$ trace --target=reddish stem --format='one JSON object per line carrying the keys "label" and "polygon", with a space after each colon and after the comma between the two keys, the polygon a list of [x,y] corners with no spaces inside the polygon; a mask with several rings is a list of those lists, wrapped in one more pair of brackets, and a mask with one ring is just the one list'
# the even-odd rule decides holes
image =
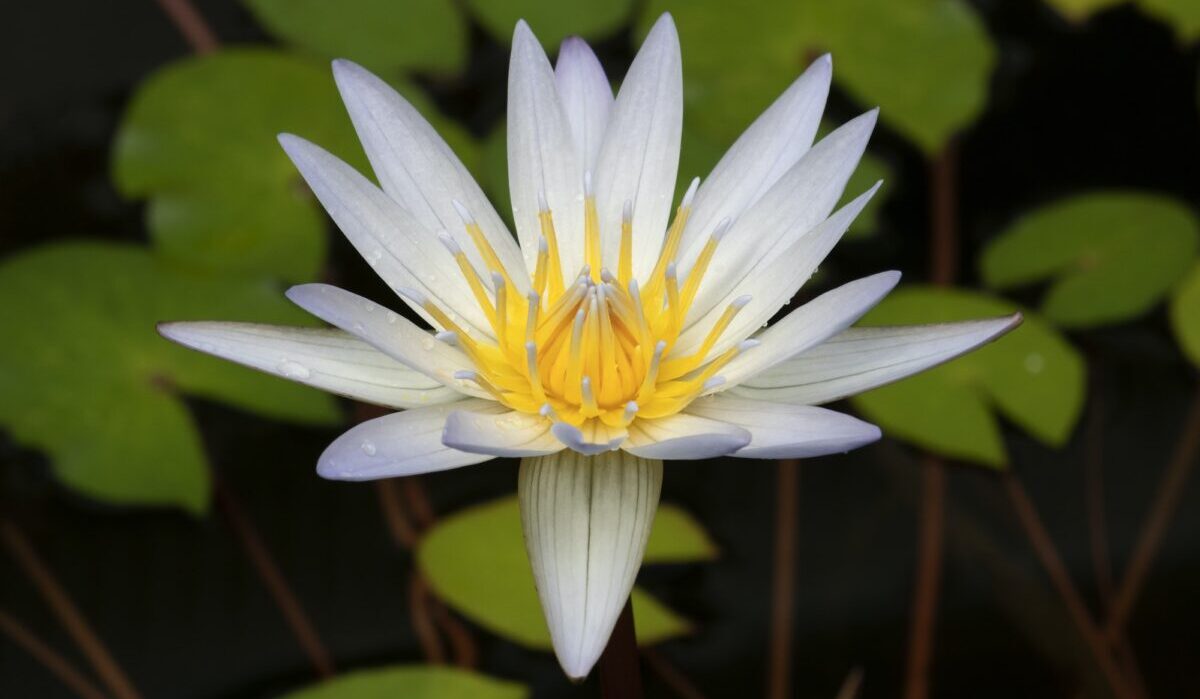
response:
{"label": "reddish stem", "polygon": [[779,460],[777,467],[775,538],[767,694],[770,699],[785,699],[792,696],[791,684],[794,602],[798,484],[799,461],[794,459]]}
{"label": "reddish stem", "polygon": [[105,695],[86,677],[62,656],[48,646],[31,631],[4,610],[0,610],[0,631],[16,645],[24,650],[59,680],[82,699],[106,699]]}

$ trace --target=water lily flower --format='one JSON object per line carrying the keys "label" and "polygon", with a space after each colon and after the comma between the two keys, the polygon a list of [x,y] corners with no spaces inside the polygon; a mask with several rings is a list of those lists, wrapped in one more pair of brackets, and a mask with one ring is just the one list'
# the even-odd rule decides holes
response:
{"label": "water lily flower", "polygon": [[402,411],[357,425],[336,440],[319,459],[318,472],[329,479],[362,480],[439,471],[503,457],[521,457],[519,492],[529,557],[557,657],[569,677],[583,678],[597,661],[632,588],[659,498],[663,460],[728,456],[755,459],[798,458],[847,451],[878,439],[878,427],[817,405],[899,379],[957,356],[1013,328],[1019,317],[912,327],[850,327],[896,285],[899,273],[884,272],[826,291],[764,330],[764,325],[793,298],[879,187],[871,188],[834,212],[877,119],[875,110],[857,117],[812,145],[830,85],[831,59],[819,57],[740,137],[702,184],[694,179],[672,214],[683,112],[680,48],[673,20],[666,14],[651,29],[616,95],[595,55],[579,38],[566,39],[553,66],[525,22],[515,28],[508,84],[507,148],[515,239],[461,162],[418,112],[382,80],[349,61],[335,61],[334,76],[379,184],[299,136],[281,135],[281,144],[342,232],[427,328],[390,309],[330,285],[306,284],[289,289],[288,298],[337,329],[288,328],[245,323],[187,322],[162,324],[161,333],[178,343],[327,391]]}

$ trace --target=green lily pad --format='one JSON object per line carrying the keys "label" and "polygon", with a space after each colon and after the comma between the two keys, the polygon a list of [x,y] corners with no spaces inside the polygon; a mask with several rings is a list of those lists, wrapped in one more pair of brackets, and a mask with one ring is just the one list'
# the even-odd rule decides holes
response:
{"label": "green lily pad", "polygon": [[573,2],[562,2],[558,0],[508,0],[501,2],[490,0],[465,0],[467,8],[493,38],[505,44],[510,43],[517,20],[525,19],[548,51],[556,50],[560,42],[568,36],[577,35],[589,38],[603,38],[619,30],[630,15],[634,4],[633,0],[577,0]]}
{"label": "green lily pad", "polygon": [[335,401],[325,394],[173,345],[155,334],[155,322],[166,320],[226,319],[297,324],[310,322],[270,284],[215,276],[178,268],[137,247],[92,243],[70,243],[37,249],[7,259],[0,267],[0,323],[5,329],[5,341],[0,343],[0,422],[19,443],[47,452],[56,477],[69,488],[94,499],[114,504],[177,506],[199,514],[210,499],[208,471],[199,435],[179,393],[218,400],[265,416],[328,425],[340,418]]}
{"label": "green lily pad", "polygon": [[[855,407],[888,434],[914,443],[939,454],[997,468],[1005,467],[1008,460],[997,415],[1003,416],[1040,441],[1051,446],[1060,446],[1068,439],[1078,419],[1085,395],[1085,368],[1083,358],[1058,331],[1038,317],[1027,313],[1022,325],[995,342],[937,368],[852,398]],[[863,325],[897,325],[944,322],[1002,316],[1020,310],[1010,302],[969,291],[922,286],[909,286],[896,290],[864,318]]]}
{"label": "green lily pad", "polygon": [[360,671],[343,674],[313,686],[281,696],[280,699],[522,699],[530,695],[525,686],[457,668],[438,666],[407,665]]}
{"label": "green lily pad", "polygon": [[1143,314],[1160,302],[1194,260],[1200,238],[1200,224],[1188,208],[1166,197],[1134,192],[1102,192],[1073,197],[1027,214],[991,243],[982,255],[980,268],[986,286],[999,290],[1049,280],[1051,284],[1042,304],[1042,313],[1051,320],[1067,327],[1088,327],[1127,320]]}
{"label": "green lily pad", "polygon": [[[440,521],[422,540],[417,553],[418,565],[439,597],[479,625],[520,644],[539,649],[551,649],[551,641],[536,593],[522,535],[518,499],[514,496],[468,508]],[[715,556],[715,548],[692,518],[669,506],[662,506],[653,528],[645,559],[645,563],[708,560]],[[687,633],[690,629],[689,622],[640,589],[634,588],[632,595],[636,631],[640,644],[652,644]]]}
{"label": "green lily pad", "polygon": [[1173,331],[1185,354],[1196,366],[1200,368],[1200,265],[1195,265],[1176,290],[1171,300],[1170,309],[1170,318]]}
{"label": "green lily pad", "polygon": [[812,58],[825,50],[834,54],[834,81],[865,107],[881,106],[881,118],[929,153],[940,151],[949,137],[970,123],[983,110],[996,53],[979,18],[963,0],[919,0],[889,3],[866,0],[823,2],[816,0],[750,0],[738,4],[716,0],[650,0],[639,22],[643,33],[662,11],[672,11],[681,35],[686,84],[686,120],[719,140],[732,138],[778,95]]}
{"label": "green lily pad", "polygon": [[451,0],[341,0],[335,3],[324,0],[243,0],[267,31],[279,38],[327,58],[349,58],[376,72],[395,73],[408,69],[447,72],[461,71],[467,56],[467,25]]}
{"label": "green lily pad", "polygon": [[[1172,27],[1180,38],[1185,41],[1191,41],[1200,36],[1200,8],[1194,0],[1135,0],[1134,4],[1138,6],[1144,13],[1157,19]],[[1086,20],[1094,14],[1105,9],[1125,3],[1127,0],[1047,0],[1048,3],[1067,19],[1077,22]]]}

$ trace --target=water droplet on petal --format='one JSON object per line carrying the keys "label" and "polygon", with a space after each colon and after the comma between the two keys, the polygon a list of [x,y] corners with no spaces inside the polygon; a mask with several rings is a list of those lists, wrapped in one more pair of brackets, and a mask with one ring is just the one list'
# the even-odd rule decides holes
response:
{"label": "water droplet on petal", "polygon": [[311,377],[311,371],[306,367],[296,362],[284,359],[286,360],[281,361],[277,368],[280,374],[285,377],[295,379],[305,379]]}
{"label": "water droplet on petal", "polygon": [[377,452],[377,449],[374,443],[368,440],[362,442],[361,447],[361,451],[368,456],[375,456]]}

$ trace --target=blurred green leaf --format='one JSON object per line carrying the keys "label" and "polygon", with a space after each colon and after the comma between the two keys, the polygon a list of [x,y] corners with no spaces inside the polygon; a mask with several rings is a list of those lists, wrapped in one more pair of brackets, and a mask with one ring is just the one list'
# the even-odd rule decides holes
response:
{"label": "blurred green leaf", "polygon": [[573,2],[562,2],[558,0],[466,0],[466,6],[487,32],[503,44],[510,44],[516,21],[524,19],[548,51],[555,51],[562,40],[571,35],[578,35],[587,38],[602,38],[616,32],[630,15],[634,2],[630,0],[577,0]]}
{"label": "blurred green leaf", "polygon": [[680,563],[713,560],[717,557],[718,551],[716,544],[711,540],[703,526],[693,517],[681,508],[670,504],[662,504],[657,511],[644,557],[645,563]]}
{"label": "blurred green leaf", "polygon": [[[1171,26],[1182,40],[1191,41],[1200,38],[1200,4],[1192,0],[1137,0],[1133,2],[1145,13]],[[1048,0],[1046,1],[1070,21],[1084,21],[1097,12],[1126,2],[1126,0]]]}
{"label": "blurred green leaf", "polygon": [[341,0],[335,3],[324,0],[242,0],[271,34],[327,58],[349,58],[376,72],[395,73],[407,69],[455,72],[463,68],[467,55],[467,26],[451,0]]}
{"label": "blurred green leaf", "polygon": [[984,107],[995,52],[980,20],[965,2],[958,0],[915,0],[889,3],[876,0],[840,0],[834,3],[817,0],[752,0],[734,4],[717,0],[651,0],[640,20],[643,32],[662,11],[672,11],[682,36],[688,122],[721,140],[733,138],[795,78],[811,58],[826,50],[834,55],[834,82],[851,93],[864,106],[881,106],[881,118],[930,153],[938,152],[950,136],[971,122]]}
{"label": "blurred green leaf", "polygon": [[95,499],[117,504],[170,505],[201,513],[208,503],[208,474],[198,433],[177,392],[223,401],[267,416],[313,423],[331,423],[339,419],[336,403],[328,395],[173,345],[155,334],[156,321],[217,318],[298,324],[308,320],[269,283],[216,277],[175,267],[138,248],[95,243],[69,243],[38,249],[9,258],[0,267],[0,323],[5,329],[5,341],[0,344],[0,420],[18,442],[48,452],[56,475],[66,486]]}
{"label": "blurred green leaf", "polygon": [[343,674],[308,688],[284,695],[279,699],[523,699],[529,695],[527,688],[520,684],[488,677],[477,673],[451,667],[410,665],[360,671]]}
{"label": "blurred green leaf", "polygon": [[1200,235],[1200,227],[1190,209],[1166,197],[1134,192],[1096,192],[1057,202],[1025,215],[988,245],[981,258],[981,272],[986,285],[999,290],[1048,280],[1052,282],[1041,307],[1042,313],[1051,320],[1066,327],[1086,327],[1127,320],[1143,314],[1159,303],[1195,258]]}
{"label": "blurred green leaf", "polygon": [[326,248],[324,215],[275,139],[278,132],[295,132],[326,147],[361,168],[366,165],[325,63],[267,50],[239,49],[178,61],[144,81],[129,106],[115,139],[114,178],[124,196],[149,199],[147,217],[153,243],[168,257],[189,264],[236,273],[277,277],[292,281],[315,278]]}
{"label": "blurred green leaf", "polygon": [[[440,521],[422,540],[417,553],[417,562],[439,597],[482,626],[509,639],[533,648],[550,649],[551,642],[537,597],[523,539],[517,498],[513,496],[468,508]],[[700,560],[711,556],[711,544],[689,519],[674,511],[655,523],[645,561],[651,562],[649,551],[653,550],[665,561]],[[632,595],[636,629],[640,644],[651,644],[687,633],[691,627],[688,622],[640,589],[635,588]],[[663,537],[679,537],[673,543]]]}
{"label": "blurred green leaf", "polygon": [[1173,331],[1185,354],[1196,366],[1200,368],[1200,265],[1195,265],[1176,290],[1171,300],[1170,317]]}
{"label": "blurred green leaf", "polygon": [[[949,457],[963,459],[998,468],[1008,464],[996,411],[1039,440],[1053,446],[1061,446],[1069,437],[1083,407],[1085,368],[1081,355],[1053,328],[1036,316],[1027,314],[1021,326],[995,342],[947,364],[896,383],[860,395],[852,399],[856,407],[888,433]],[[944,322],[1002,316],[1019,310],[1012,303],[969,291],[910,285],[894,292],[866,316],[863,325],[895,325]]]}

